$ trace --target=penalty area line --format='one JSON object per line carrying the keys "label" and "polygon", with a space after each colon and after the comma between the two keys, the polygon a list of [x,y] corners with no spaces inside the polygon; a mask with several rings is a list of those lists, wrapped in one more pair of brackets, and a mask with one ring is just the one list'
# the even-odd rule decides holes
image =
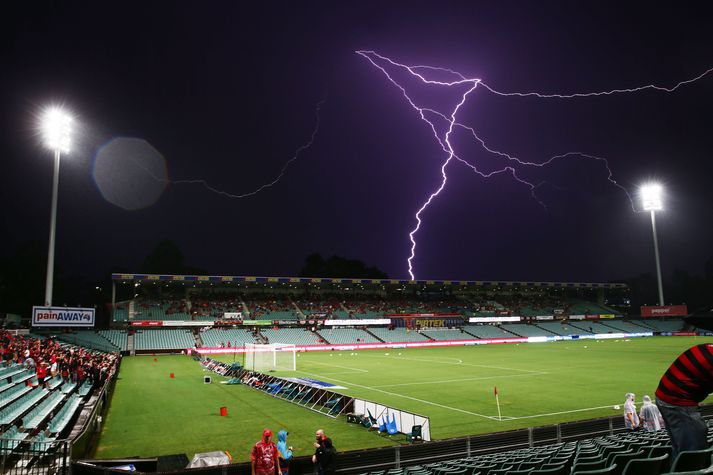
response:
{"label": "penalty area line", "polygon": [[310,376],[321,378],[337,382],[344,385],[352,386],[381,393],[414,401],[433,406],[482,418],[493,420],[498,420],[497,416],[490,416],[478,413],[433,402],[384,390],[368,386],[357,384],[355,383],[313,373],[298,370],[297,372],[309,375]]}
{"label": "penalty area line", "polygon": [[504,379],[535,376],[549,374],[546,372],[538,372],[536,373],[515,374],[509,375],[486,376],[480,377],[467,378],[444,380],[426,381],[406,383],[399,383],[373,386],[375,388],[380,388],[421,385],[439,384],[471,381],[477,381],[495,379]]}

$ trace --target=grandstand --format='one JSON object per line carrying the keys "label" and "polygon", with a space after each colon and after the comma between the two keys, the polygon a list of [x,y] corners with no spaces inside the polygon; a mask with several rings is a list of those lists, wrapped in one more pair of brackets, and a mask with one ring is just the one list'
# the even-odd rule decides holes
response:
{"label": "grandstand", "polygon": [[320,334],[326,343],[333,344],[371,343],[377,343],[381,341],[370,333],[364,330],[344,328],[332,328],[332,329],[320,331]]}
{"label": "grandstand", "polygon": [[420,329],[420,333],[432,340],[444,341],[455,340],[459,340],[476,339],[477,337],[460,329],[456,329],[442,328],[438,329],[434,328]]}
{"label": "grandstand", "polygon": [[229,344],[233,347],[241,347],[248,343],[259,343],[259,342],[250,330],[227,328],[212,328],[201,332],[200,337],[204,346],[211,347],[217,347],[226,346]]}
{"label": "grandstand", "polygon": [[373,327],[368,330],[383,342],[421,342],[430,340],[419,332],[418,332],[402,327],[391,328],[391,329],[384,327]]}
{"label": "grandstand", "polygon": [[306,329],[294,328],[283,328],[279,329],[264,329],[260,331],[265,340],[264,343],[276,343],[302,345],[316,345],[324,343],[318,335]]}
{"label": "grandstand", "polygon": [[193,334],[190,330],[174,329],[169,330],[138,330],[134,336],[134,345],[137,350],[176,350],[193,348],[196,344]]}

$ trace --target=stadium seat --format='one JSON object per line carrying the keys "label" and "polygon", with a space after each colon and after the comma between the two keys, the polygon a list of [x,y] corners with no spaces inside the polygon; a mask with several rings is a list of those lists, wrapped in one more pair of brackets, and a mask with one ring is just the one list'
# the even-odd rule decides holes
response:
{"label": "stadium seat", "polygon": [[617,468],[616,464],[608,467],[597,470],[583,471],[573,471],[571,475],[610,475],[616,473]]}
{"label": "stadium seat", "polygon": [[416,425],[412,426],[411,431],[407,434],[407,439],[410,443],[411,442],[418,440],[422,440],[422,426],[420,425]]}
{"label": "stadium seat", "polygon": [[654,446],[650,447],[648,454],[648,458],[653,458],[658,457],[664,455],[669,455],[663,462],[661,468],[662,473],[669,471],[671,467],[671,463],[672,447],[669,445],[662,445],[658,446]]}
{"label": "stadium seat", "polygon": [[596,461],[580,462],[575,461],[573,468],[573,472],[580,472],[578,471],[587,472],[604,468],[608,466],[606,460],[601,459]]}
{"label": "stadium seat", "polygon": [[645,457],[645,453],[641,450],[635,453],[613,453],[610,459],[610,464],[618,465],[619,469],[613,473],[621,473],[629,461],[639,458]]}
{"label": "stadium seat", "polygon": [[559,466],[548,468],[542,468],[538,470],[533,470],[530,475],[568,475],[569,471],[566,465],[559,465]]}
{"label": "stadium seat", "polygon": [[387,419],[386,428],[389,435],[394,435],[398,433],[398,430],[396,424],[395,415],[392,415],[391,421]]}
{"label": "stadium seat", "polygon": [[666,454],[658,457],[652,458],[630,459],[623,471],[623,475],[657,475],[661,473],[664,462],[668,460],[670,455]]}
{"label": "stadium seat", "polygon": [[671,470],[672,472],[689,471],[700,470],[711,466],[711,456],[713,453],[713,448],[693,451],[684,451],[678,454],[677,458],[673,463]]}

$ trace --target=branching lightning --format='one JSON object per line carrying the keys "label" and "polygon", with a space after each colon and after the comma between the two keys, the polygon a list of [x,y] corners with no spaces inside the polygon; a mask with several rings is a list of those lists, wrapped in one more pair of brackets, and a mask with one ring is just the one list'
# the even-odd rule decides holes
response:
{"label": "branching lightning", "polygon": [[250,191],[242,193],[233,193],[218,189],[210,185],[207,180],[203,179],[168,180],[159,178],[151,174],[154,179],[175,185],[188,184],[197,184],[201,185],[208,190],[222,196],[233,199],[238,199],[251,197],[277,184],[284,176],[288,169],[301,155],[301,154],[312,146],[320,129],[321,118],[320,116],[321,110],[327,99],[326,95],[315,105],[315,125],[307,141],[296,149],[292,157],[286,161],[275,178]]}
{"label": "branching lightning", "polygon": [[[370,50],[355,51],[383,73],[394,86],[399,89],[408,103],[428,125],[435,139],[447,156],[440,169],[441,173],[440,185],[432,192],[415,214],[416,226],[408,233],[411,244],[410,254],[407,260],[408,272],[411,279],[415,279],[413,264],[417,245],[415,237],[423,222],[421,215],[446,187],[448,177],[446,170],[453,159],[468,167],[483,178],[505,173],[509,174],[518,182],[528,187],[533,198],[542,206],[546,208],[545,203],[536,195],[536,190],[547,182],[533,183],[518,175],[518,167],[546,167],[558,160],[577,158],[591,160],[601,163],[607,172],[607,180],[613,185],[624,192],[630,203],[633,211],[636,211],[633,200],[627,189],[615,180],[608,159],[581,152],[569,152],[553,156],[542,162],[525,161],[507,153],[488,146],[473,128],[458,122],[456,116],[470,94],[479,86],[495,95],[509,97],[534,97],[544,99],[567,99],[595,97],[638,92],[649,90],[671,93],[683,86],[698,81],[713,72],[711,68],[692,78],[679,82],[671,87],[664,87],[651,84],[632,88],[622,88],[595,92],[564,94],[547,94],[536,92],[502,92],[488,85],[478,78],[469,78],[458,72],[448,68],[425,65],[407,65],[396,62],[389,58]],[[437,111],[431,108],[418,106],[399,82],[387,71],[387,67],[407,73],[424,84],[452,88],[465,88],[460,101],[450,112]],[[490,154],[506,159],[505,165],[498,169],[486,173],[479,169],[476,164],[470,162],[459,156],[454,149],[450,140],[455,127],[467,130],[481,147]],[[448,74],[455,79],[449,81],[430,79],[425,77],[430,73]],[[448,125],[447,131],[441,136],[435,123],[436,117],[445,120]]]}

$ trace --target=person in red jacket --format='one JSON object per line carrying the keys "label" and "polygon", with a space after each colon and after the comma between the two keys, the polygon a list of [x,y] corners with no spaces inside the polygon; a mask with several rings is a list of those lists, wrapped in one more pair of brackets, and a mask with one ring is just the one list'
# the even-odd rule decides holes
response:
{"label": "person in red jacket", "polygon": [[261,440],[254,445],[251,452],[251,471],[252,475],[275,475],[276,470],[278,475],[282,475],[279,465],[279,453],[276,444],[271,440],[272,434],[271,429],[265,429]]}
{"label": "person in red jacket", "polygon": [[36,369],[36,374],[38,382],[38,384],[40,387],[44,386],[44,382],[46,377],[47,377],[47,371],[45,363],[42,361],[40,361]]}

